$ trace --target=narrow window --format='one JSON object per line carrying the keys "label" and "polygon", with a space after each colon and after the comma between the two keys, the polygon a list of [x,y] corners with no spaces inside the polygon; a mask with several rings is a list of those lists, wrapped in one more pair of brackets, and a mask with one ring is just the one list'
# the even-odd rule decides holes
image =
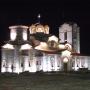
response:
{"label": "narrow window", "polygon": [[40,62],[36,61],[36,65],[39,65],[39,63]]}
{"label": "narrow window", "polygon": [[29,61],[29,68],[31,66]]}
{"label": "narrow window", "polygon": [[64,39],[66,42],[67,38],[67,32],[65,32],[64,35]]}
{"label": "narrow window", "polygon": [[23,63],[21,63],[21,67],[23,67]]}

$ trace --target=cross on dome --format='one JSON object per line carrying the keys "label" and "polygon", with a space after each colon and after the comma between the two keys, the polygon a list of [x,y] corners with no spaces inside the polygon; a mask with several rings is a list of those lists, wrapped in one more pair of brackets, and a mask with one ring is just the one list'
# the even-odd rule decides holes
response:
{"label": "cross on dome", "polygon": [[40,21],[41,15],[39,13],[37,17],[38,19],[38,23],[40,23]]}

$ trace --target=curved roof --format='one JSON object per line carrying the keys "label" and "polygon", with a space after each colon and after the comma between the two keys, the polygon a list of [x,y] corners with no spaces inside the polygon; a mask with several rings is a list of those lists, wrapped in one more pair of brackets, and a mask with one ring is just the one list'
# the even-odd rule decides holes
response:
{"label": "curved roof", "polygon": [[10,26],[9,29],[13,29],[20,28],[28,29],[28,26],[22,25],[13,25],[15,26]]}

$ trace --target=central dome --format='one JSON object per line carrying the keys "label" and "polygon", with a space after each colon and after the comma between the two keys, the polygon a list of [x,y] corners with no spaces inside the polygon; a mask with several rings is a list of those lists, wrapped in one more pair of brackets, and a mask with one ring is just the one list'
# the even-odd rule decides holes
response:
{"label": "central dome", "polygon": [[43,25],[39,23],[35,23],[37,24],[32,24],[29,29],[30,33],[31,34],[40,33],[49,34],[49,26],[47,25]]}

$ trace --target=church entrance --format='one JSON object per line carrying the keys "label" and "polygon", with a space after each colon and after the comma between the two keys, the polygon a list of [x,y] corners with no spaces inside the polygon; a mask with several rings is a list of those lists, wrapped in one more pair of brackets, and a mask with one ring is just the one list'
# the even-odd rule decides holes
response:
{"label": "church entrance", "polygon": [[67,57],[66,56],[63,60],[63,68],[64,72],[67,72],[68,70],[68,61],[69,61]]}

